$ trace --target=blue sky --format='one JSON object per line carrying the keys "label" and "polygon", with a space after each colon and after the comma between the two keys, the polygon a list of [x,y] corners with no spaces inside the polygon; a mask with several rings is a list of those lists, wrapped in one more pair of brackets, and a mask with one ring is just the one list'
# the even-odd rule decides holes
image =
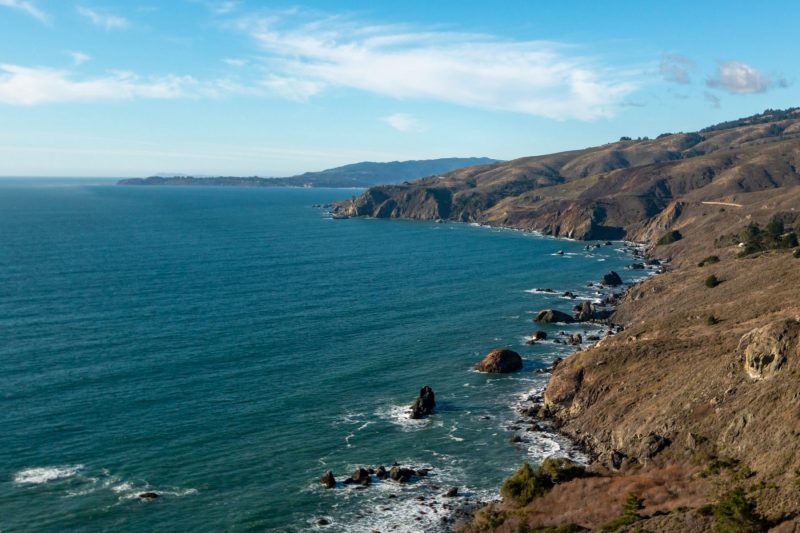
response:
{"label": "blue sky", "polygon": [[653,2],[415,1],[310,1],[302,3],[207,0],[0,0],[0,176],[136,176],[165,173],[283,176],[364,160],[383,161],[459,156],[486,156],[505,159],[601,144],[623,136],[654,136],[666,131],[686,131],[764,110],[799,105],[800,45],[795,37],[800,2]]}

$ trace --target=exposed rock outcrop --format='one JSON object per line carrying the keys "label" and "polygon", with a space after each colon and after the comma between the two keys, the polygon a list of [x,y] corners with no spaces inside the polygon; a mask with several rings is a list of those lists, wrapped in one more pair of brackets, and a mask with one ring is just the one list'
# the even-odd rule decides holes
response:
{"label": "exposed rock outcrop", "polygon": [[493,350],[479,363],[475,367],[478,371],[490,373],[510,373],[522,369],[523,364],[521,356],[518,353],[508,349],[499,348]]}
{"label": "exposed rock outcrop", "polygon": [[610,272],[604,275],[602,279],[603,285],[610,287],[615,287],[620,285],[623,283],[621,278],[618,273],[614,271],[610,271]]}
{"label": "exposed rock outcrop", "polygon": [[419,419],[427,416],[433,413],[433,410],[436,404],[435,401],[435,396],[433,390],[427,385],[421,389],[418,397],[412,406],[410,417],[413,419]]}
{"label": "exposed rock outcrop", "polygon": [[758,380],[767,379],[775,375],[787,362],[790,357],[797,357],[800,351],[800,322],[793,319],[786,319],[774,322],[753,330],[744,335],[740,341],[738,350],[744,360],[744,370],[750,378]]}
{"label": "exposed rock outcrop", "polygon": [[542,323],[572,323],[575,321],[572,316],[560,311],[552,309],[547,309],[539,312],[534,319],[535,322]]}
{"label": "exposed rock outcrop", "polygon": [[322,475],[320,479],[320,483],[327,488],[334,488],[336,485],[336,481],[334,476],[331,471],[327,471],[326,473]]}

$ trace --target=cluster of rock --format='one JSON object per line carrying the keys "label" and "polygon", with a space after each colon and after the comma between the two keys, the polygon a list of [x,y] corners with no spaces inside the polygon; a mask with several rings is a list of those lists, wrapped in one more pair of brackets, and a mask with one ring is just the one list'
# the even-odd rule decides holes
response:
{"label": "cluster of rock", "polygon": [[[342,485],[350,485],[369,486],[372,482],[372,475],[378,480],[391,480],[400,483],[409,483],[414,477],[419,478],[427,476],[431,469],[429,468],[411,468],[403,467],[396,463],[388,470],[383,465],[373,468],[360,467],[349,476],[342,481]],[[320,483],[327,488],[335,488],[337,484],[335,477],[332,471],[328,471],[320,477]]]}

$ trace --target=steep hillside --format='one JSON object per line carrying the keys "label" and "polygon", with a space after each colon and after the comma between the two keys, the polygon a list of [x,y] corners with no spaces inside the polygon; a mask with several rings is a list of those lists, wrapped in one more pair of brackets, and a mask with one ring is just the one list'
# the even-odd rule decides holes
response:
{"label": "steep hillside", "polygon": [[407,184],[372,188],[353,201],[344,202],[335,208],[338,216],[368,216],[388,218],[441,219],[475,222],[540,231],[546,234],[587,239],[627,238],[640,239],[648,234],[648,225],[664,212],[677,216],[682,208],[678,204],[695,204],[705,201],[728,201],[734,196],[763,190],[800,186],[800,117],[797,109],[775,115],[779,120],[768,122],[769,114],[716,126],[701,133],[665,135],[653,140],[621,141],[593,148],[514,160],[493,165],[467,168]]}

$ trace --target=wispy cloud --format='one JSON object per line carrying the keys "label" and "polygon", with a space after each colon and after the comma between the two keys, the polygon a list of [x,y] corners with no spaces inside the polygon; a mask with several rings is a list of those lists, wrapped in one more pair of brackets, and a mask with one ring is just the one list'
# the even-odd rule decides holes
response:
{"label": "wispy cloud", "polygon": [[240,91],[239,87],[222,80],[209,83],[202,83],[189,76],[168,76],[144,79],[130,72],[117,72],[104,76],[85,79],[75,79],[68,71],[39,67],[26,67],[8,64],[0,64],[0,104],[30,106],[41,104],[65,102],[98,101],[113,101],[137,99],[171,99],[183,97],[214,96]]}
{"label": "wispy cloud", "polygon": [[721,108],[721,103],[720,98],[713,94],[707,91],[703,91],[705,101],[709,102],[711,106],[717,109]]}
{"label": "wispy cloud", "polygon": [[420,121],[412,115],[404,113],[395,113],[381,118],[381,120],[393,128],[401,132],[419,131],[422,129]]}
{"label": "wispy cloud", "polygon": [[91,60],[91,56],[79,51],[67,51],[66,53],[71,57],[74,65],[80,65],[86,62]]}
{"label": "wispy cloud", "polygon": [[672,83],[683,84],[687,84],[691,83],[690,71],[694,70],[696,64],[692,60],[684,56],[677,54],[665,54],[661,56],[659,71],[664,80]]}
{"label": "wispy cloud", "polygon": [[236,58],[226,58],[222,60],[226,64],[230,66],[238,67],[242,67],[246,65],[247,65],[248,61],[246,59]]}
{"label": "wispy cloud", "polygon": [[788,87],[787,79],[766,75],[751,65],[736,61],[725,61],[718,64],[716,75],[706,81],[706,85],[711,88],[720,89],[732,94],[747,94],[762,93],[774,87]]}
{"label": "wispy cloud", "polygon": [[228,14],[236,10],[240,2],[232,0],[225,1],[215,2],[210,5],[211,9],[215,14],[222,15]]}
{"label": "wispy cloud", "polygon": [[239,28],[249,33],[268,55],[267,65],[271,73],[266,85],[280,89],[284,96],[291,96],[292,87],[301,91],[293,98],[302,100],[329,88],[342,87],[364,91],[402,100],[413,99],[445,102],[474,108],[521,113],[551,118],[588,120],[613,116],[627,96],[637,89],[637,83],[630,74],[608,68],[595,59],[581,55],[577,48],[557,43],[540,41],[508,41],[493,36],[447,32],[419,32],[396,26],[370,26],[339,18],[299,22],[290,16],[241,19]]}
{"label": "wispy cloud", "polygon": [[25,0],[0,0],[0,7],[7,7],[20,10],[37,19],[44,23],[49,23],[49,16],[32,2]]}
{"label": "wispy cloud", "polygon": [[94,25],[105,28],[106,30],[119,29],[123,29],[128,27],[129,23],[126,18],[116,15],[108,13],[102,13],[83,6],[78,6],[77,10],[80,15],[90,20]]}

